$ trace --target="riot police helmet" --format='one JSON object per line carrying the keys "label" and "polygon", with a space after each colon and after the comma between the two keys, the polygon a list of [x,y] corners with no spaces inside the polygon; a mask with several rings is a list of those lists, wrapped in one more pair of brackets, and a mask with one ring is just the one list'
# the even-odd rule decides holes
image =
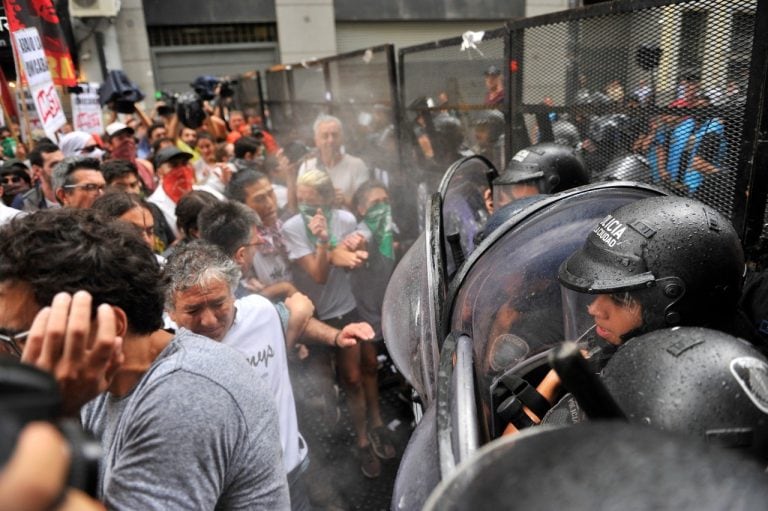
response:
{"label": "riot police helmet", "polygon": [[552,123],[552,130],[555,143],[575,148],[580,144],[580,135],[577,127],[573,123],[568,120],[563,119],[559,119]]}
{"label": "riot police helmet", "polygon": [[[562,285],[567,329],[571,328],[570,337],[585,330],[586,325],[596,326],[597,334],[615,345],[642,333],[673,326],[704,326],[728,331],[734,318],[745,269],[744,256],[740,241],[732,225],[719,213],[707,205],[692,199],[668,196],[644,199],[621,207],[605,217],[589,234],[584,245],[560,265],[558,279]],[[607,298],[619,308],[632,306],[639,316],[636,320],[625,323],[621,328],[611,325],[607,316],[612,310],[600,304],[608,303]],[[612,340],[607,331],[613,331]]]}
{"label": "riot police helmet", "polygon": [[435,156],[435,159],[442,163],[451,163],[460,157],[460,152],[464,137],[463,128],[459,119],[451,115],[445,113],[441,113],[433,118],[434,134],[434,140],[431,141]]}
{"label": "riot police helmet", "polygon": [[651,182],[651,168],[649,162],[644,156],[637,154],[627,154],[618,157],[611,161],[597,179],[599,181],[609,181],[630,180],[644,182]]}
{"label": "riot police helmet", "polygon": [[504,131],[505,123],[504,115],[498,109],[481,111],[476,114],[472,122],[473,128],[483,127],[487,129],[489,133],[489,140],[493,142],[497,141]]}
{"label": "riot police helmet", "polygon": [[530,195],[555,193],[589,183],[589,173],[582,159],[576,149],[555,143],[540,143],[519,151],[510,160],[503,174],[493,182],[494,196],[494,207],[500,207],[514,200]]}
{"label": "riot police helmet", "polygon": [[670,329],[661,329],[632,339],[619,348],[601,372],[601,378],[609,392],[630,421],[645,424],[665,430],[695,435],[728,448],[735,448],[764,460],[768,459],[768,360],[746,341],[719,331],[697,327],[677,327]]}

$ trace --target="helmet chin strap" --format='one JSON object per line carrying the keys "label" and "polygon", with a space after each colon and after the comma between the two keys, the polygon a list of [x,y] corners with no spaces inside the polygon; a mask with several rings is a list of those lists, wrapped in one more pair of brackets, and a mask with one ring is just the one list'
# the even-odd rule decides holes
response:
{"label": "helmet chin strap", "polygon": [[620,336],[622,343],[627,341],[632,338],[652,331],[664,328],[669,328],[681,325],[682,319],[681,315],[676,306],[685,295],[685,284],[679,277],[667,277],[656,280],[654,288],[662,294],[655,299],[658,300],[670,300],[664,308],[661,317],[648,317],[652,314],[649,297],[642,299],[638,299],[642,307],[643,322],[640,326]]}
{"label": "helmet chin strap", "polygon": [[622,342],[622,344],[633,338],[648,332],[648,329],[644,321],[642,325],[636,328],[631,330],[620,336],[619,336]]}

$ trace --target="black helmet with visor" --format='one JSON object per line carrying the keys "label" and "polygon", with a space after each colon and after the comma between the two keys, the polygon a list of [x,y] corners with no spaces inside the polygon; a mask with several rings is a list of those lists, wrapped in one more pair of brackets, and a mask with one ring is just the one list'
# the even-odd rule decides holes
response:
{"label": "black helmet with visor", "polygon": [[734,228],[720,213],[698,201],[677,197],[657,197],[642,200],[622,207],[602,219],[589,235],[584,245],[563,262],[559,269],[558,279],[564,288],[564,304],[566,308],[566,325],[575,329],[570,333],[583,332],[586,325],[593,322],[584,313],[595,295],[609,294],[619,303],[640,305],[642,309],[642,325],[623,334],[622,341],[638,334],[672,326],[705,326],[728,330],[738,301],[745,267],[742,247]]}

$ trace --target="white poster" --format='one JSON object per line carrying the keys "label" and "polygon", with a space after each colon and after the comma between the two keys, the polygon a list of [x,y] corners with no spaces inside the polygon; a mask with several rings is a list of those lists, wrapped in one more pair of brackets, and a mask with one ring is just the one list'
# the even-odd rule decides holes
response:
{"label": "white poster", "polygon": [[26,28],[13,33],[17,53],[22,65],[37,113],[47,137],[56,141],[56,131],[66,123],[66,119],[59,96],[54,85],[50,72],[40,37],[36,28]]}
{"label": "white poster", "polygon": [[[21,122],[20,125],[22,139],[26,141],[32,140],[32,134],[33,133],[43,131],[43,127],[36,111],[35,105],[30,92],[28,88],[19,89],[17,86],[16,91],[17,111],[22,115],[26,115],[29,122]],[[22,107],[22,100],[20,90],[23,90],[26,105]],[[27,124],[29,127],[31,133],[27,133]]]}
{"label": "white poster", "polygon": [[88,84],[84,83],[78,85],[82,92],[71,94],[72,117],[74,130],[81,131],[93,134],[100,134],[104,132],[103,123],[102,110],[99,102],[98,89],[100,84]]}

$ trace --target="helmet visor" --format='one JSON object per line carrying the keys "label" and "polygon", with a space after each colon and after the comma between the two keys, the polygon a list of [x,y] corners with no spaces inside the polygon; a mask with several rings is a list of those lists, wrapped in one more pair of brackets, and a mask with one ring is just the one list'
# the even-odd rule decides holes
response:
{"label": "helmet visor", "polygon": [[611,344],[618,345],[622,343],[626,335],[641,327],[643,323],[642,308],[635,292],[624,291],[612,293],[598,294],[589,294],[562,287],[562,297],[565,339],[579,343],[587,350],[590,339],[597,337]]}

